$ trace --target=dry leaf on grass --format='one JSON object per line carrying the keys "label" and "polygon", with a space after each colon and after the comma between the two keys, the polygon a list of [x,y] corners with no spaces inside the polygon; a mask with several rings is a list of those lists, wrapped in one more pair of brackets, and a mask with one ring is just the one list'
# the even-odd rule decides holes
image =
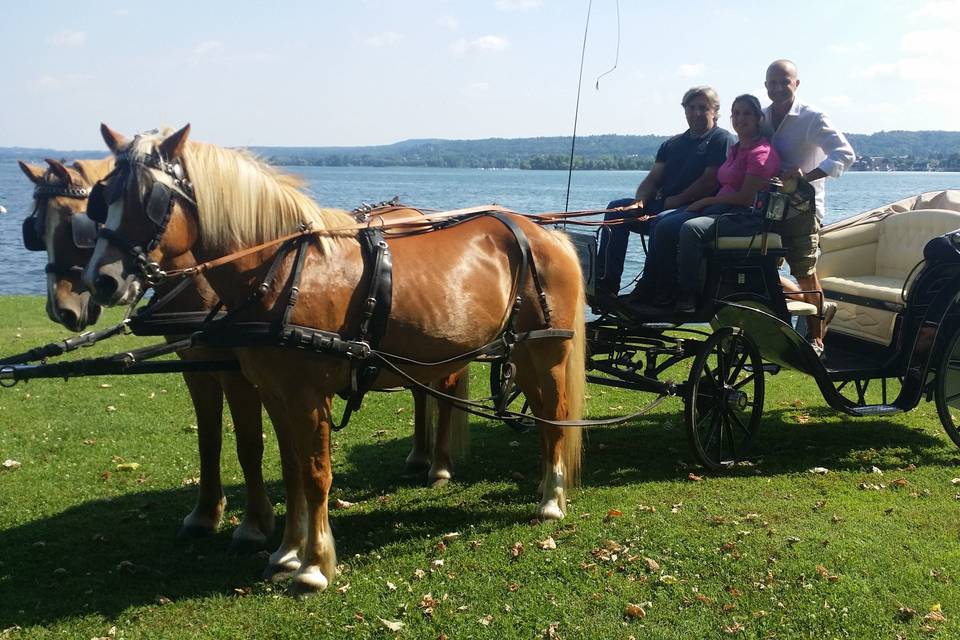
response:
{"label": "dry leaf on grass", "polygon": [[736,634],[742,632],[744,629],[744,625],[736,621],[734,624],[727,626],[723,628],[724,633],[731,634]]}
{"label": "dry leaf on grass", "polygon": [[378,618],[379,622],[387,629],[393,632],[398,632],[405,626],[403,622],[394,620],[389,620],[381,618]]}
{"label": "dry leaf on grass", "polygon": [[704,478],[691,472],[690,472],[687,477],[689,481],[697,482],[702,480]]}
{"label": "dry leaf on grass", "polygon": [[353,507],[355,503],[340,499],[334,499],[332,506],[335,509],[345,509]]}
{"label": "dry leaf on grass", "polygon": [[642,619],[646,617],[646,612],[644,608],[637,604],[628,603],[625,607],[624,612],[624,617],[630,620]]}
{"label": "dry leaf on grass", "polygon": [[513,559],[517,558],[524,552],[524,547],[523,543],[518,541],[511,546],[510,550],[510,554]]}
{"label": "dry leaf on grass", "polygon": [[539,548],[543,550],[554,550],[558,547],[555,541],[552,537],[549,537],[544,540],[539,542],[538,543]]}
{"label": "dry leaf on grass", "polygon": [[121,463],[116,466],[116,471],[133,471],[139,469],[140,464],[135,462],[131,462],[127,463]]}
{"label": "dry leaf on grass", "polygon": [[809,474],[810,473],[821,475],[824,475],[828,473],[829,473],[829,469],[828,469],[824,467],[814,467],[809,470]]}
{"label": "dry leaf on grass", "polygon": [[902,622],[907,622],[911,620],[915,617],[917,613],[915,610],[905,606],[900,606],[897,610],[895,614],[896,619]]}
{"label": "dry leaf on grass", "polygon": [[484,626],[489,626],[493,621],[493,616],[488,614],[478,620],[479,623]]}
{"label": "dry leaf on grass", "polygon": [[12,471],[20,469],[22,466],[20,462],[15,460],[10,459],[6,459],[2,464],[2,468],[7,471]]}
{"label": "dry leaf on grass", "polygon": [[646,570],[651,573],[656,573],[660,571],[660,565],[654,560],[644,556],[643,560]]}

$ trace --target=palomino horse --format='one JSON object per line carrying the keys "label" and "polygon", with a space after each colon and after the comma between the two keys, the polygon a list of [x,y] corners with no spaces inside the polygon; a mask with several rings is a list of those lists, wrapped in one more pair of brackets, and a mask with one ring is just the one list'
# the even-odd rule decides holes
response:
{"label": "palomino horse", "polygon": [[[201,261],[249,248],[206,276],[217,293],[242,321],[274,323],[289,319],[291,325],[321,335],[356,335],[368,303],[366,284],[372,279],[351,217],[340,211],[320,208],[283,174],[239,151],[188,141],[189,125],[167,137],[147,133],[128,141],[104,125],[100,131],[119,163],[105,190],[109,207],[94,254],[83,275],[97,302],[111,306],[131,301],[147,283],[145,266],[164,268],[191,250]],[[437,379],[463,366],[462,356],[498,340],[511,323],[518,334],[555,326],[553,336],[518,341],[511,354],[517,381],[538,421],[543,462],[539,518],[562,519],[566,508],[566,487],[579,475],[581,432],[549,422],[581,418],[584,386],[584,297],[579,263],[567,238],[516,215],[503,221],[482,215],[432,233],[392,237],[393,300],[380,345],[386,359],[420,382]],[[286,526],[280,548],[270,556],[267,576],[292,574],[291,592],[324,590],[335,577],[336,556],[328,516],[328,496],[332,481],[331,453],[332,395],[350,386],[352,366],[344,357],[324,352],[268,346],[236,348],[244,374],[258,385],[277,434],[288,500]],[[276,263],[277,245],[264,247],[260,244],[293,232],[305,224],[317,232],[306,245],[304,263],[287,253]],[[407,383],[393,371],[383,368],[372,383],[375,389]],[[525,269],[521,236],[526,239],[539,279]],[[290,307],[292,282],[299,282],[297,304]],[[542,287],[544,306],[538,302],[537,282]]]}
{"label": "palomino horse", "polygon": [[[223,400],[225,395],[235,426],[237,453],[244,476],[247,504],[243,519],[233,533],[232,549],[236,552],[261,548],[274,529],[274,516],[261,471],[263,451],[261,405],[257,389],[236,372],[183,373],[197,417],[200,473],[197,504],[184,519],[177,537],[184,539],[208,535],[218,528],[227,505],[220,478]],[[36,185],[32,212],[24,222],[24,244],[29,250],[47,251],[47,313],[51,319],[76,332],[96,323],[101,307],[91,301],[79,275],[91,257],[96,239],[95,224],[84,215],[91,187],[114,168],[113,155],[101,160],[77,160],[70,166],[48,159],[48,170],[20,162],[21,171]],[[431,486],[443,486],[452,476],[452,458],[465,455],[468,428],[465,412],[448,410],[419,390],[415,390],[415,428],[412,448],[406,462],[407,474],[426,473]],[[215,303],[217,298],[204,278],[199,277],[163,308],[169,312],[207,312]],[[462,371],[432,384],[439,392],[466,398],[467,371]],[[184,360],[228,360],[230,355],[210,348],[195,348],[177,353]],[[170,286],[160,285],[157,292],[161,297]]]}
{"label": "palomino horse", "polygon": [[[232,535],[232,547],[236,552],[263,548],[274,529],[273,506],[266,492],[262,472],[263,441],[262,434],[262,409],[257,389],[237,372],[191,372],[183,374],[196,414],[200,467],[197,503],[183,520],[177,538],[186,539],[210,534],[219,527],[226,505],[220,474],[223,399],[225,395],[234,421],[237,453],[245,481],[246,507],[243,519]],[[48,282],[47,312],[50,317],[73,331],[79,331],[98,320],[99,306],[89,302],[89,292],[80,280],[80,273],[92,255],[96,234],[81,230],[92,223],[85,214],[90,188],[115,167],[111,156],[102,160],[77,160],[70,168],[55,160],[47,160],[49,170],[19,162],[21,169],[36,186],[32,214],[24,221],[24,242],[29,250],[46,250]],[[174,298],[165,311],[190,312],[211,309],[217,298],[203,278],[199,279]],[[177,352],[185,360],[230,359],[230,355],[206,347]]]}

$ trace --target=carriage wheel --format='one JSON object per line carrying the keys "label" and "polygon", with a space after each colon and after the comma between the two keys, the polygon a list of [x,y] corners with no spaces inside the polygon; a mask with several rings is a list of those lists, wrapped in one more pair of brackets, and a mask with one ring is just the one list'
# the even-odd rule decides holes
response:
{"label": "carriage wheel", "polygon": [[956,445],[960,447],[960,329],[951,338],[946,352],[937,369],[935,385],[935,401],[940,420],[947,434]]}
{"label": "carriage wheel", "polygon": [[491,362],[490,375],[490,389],[498,412],[504,409],[520,414],[524,414],[522,418],[502,417],[502,421],[517,432],[524,433],[535,427],[536,423],[526,398],[522,391],[516,386],[512,378],[514,369],[511,364],[500,360]]}
{"label": "carriage wheel", "polygon": [[694,360],[687,383],[687,396],[685,400],[685,416],[690,444],[695,455],[704,466],[712,470],[724,470],[744,458],[761,420],[764,396],[764,372],[759,352],[754,342],[737,329],[727,327],[716,331],[703,344],[703,349]]}

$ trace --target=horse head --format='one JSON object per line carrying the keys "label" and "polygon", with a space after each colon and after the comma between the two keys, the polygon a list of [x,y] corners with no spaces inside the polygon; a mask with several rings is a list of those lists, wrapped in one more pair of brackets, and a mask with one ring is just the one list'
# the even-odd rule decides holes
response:
{"label": "horse head", "polygon": [[158,284],[164,275],[159,266],[191,250],[197,238],[196,209],[192,186],[187,179],[182,156],[190,128],[190,124],[167,136],[156,132],[140,134],[129,140],[102,124],[101,133],[116,162],[114,170],[94,189],[88,209],[91,218],[102,224],[92,256],[83,273],[83,279],[98,303],[110,306],[133,303],[145,288]]}
{"label": "horse head", "polygon": [[47,170],[19,161],[20,168],[35,186],[32,211],[23,222],[22,229],[24,247],[32,251],[46,251],[48,260],[45,270],[47,277],[47,311],[49,318],[73,331],[79,331],[99,320],[101,307],[91,301],[90,293],[80,280],[83,267],[91,257],[96,238],[96,224],[84,214],[92,183],[112,166],[112,161],[79,161],[68,167],[56,160],[47,159]]}

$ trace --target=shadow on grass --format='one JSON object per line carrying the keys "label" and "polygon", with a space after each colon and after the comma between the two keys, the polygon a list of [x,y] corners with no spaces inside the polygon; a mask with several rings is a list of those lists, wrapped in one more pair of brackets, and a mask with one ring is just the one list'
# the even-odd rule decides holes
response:
{"label": "shadow on grass", "polygon": [[[94,613],[112,619],[129,607],[153,604],[159,595],[175,600],[219,595],[228,596],[257,582],[267,560],[262,556],[234,558],[228,555],[229,530],[184,546],[174,542],[175,529],[194,493],[188,489],[134,493],[107,500],[90,501],[56,515],[0,532],[0,627],[42,625]],[[471,457],[457,466],[455,483],[441,490],[409,489],[418,483],[399,477],[410,439],[355,443],[337,452],[334,494],[352,501],[376,501],[376,507],[333,512],[333,526],[341,558],[409,541],[433,538],[446,532],[472,528],[477,534],[523,523],[535,512],[539,474],[539,442],[535,432],[520,435],[504,426],[474,420]],[[755,466],[733,470],[732,476],[795,474],[819,465],[838,470],[915,465],[956,465],[959,454],[946,440],[909,425],[909,419],[849,419],[825,410],[806,409],[807,422],[798,422],[796,409],[768,409],[755,444]],[[626,426],[590,430],[585,443],[583,486],[617,486],[684,479],[692,466],[683,419],[677,412],[660,412]],[[241,486],[226,489],[234,504],[240,504]],[[283,488],[272,483],[269,493],[279,500]],[[280,539],[277,533],[268,548],[275,548]]]}

